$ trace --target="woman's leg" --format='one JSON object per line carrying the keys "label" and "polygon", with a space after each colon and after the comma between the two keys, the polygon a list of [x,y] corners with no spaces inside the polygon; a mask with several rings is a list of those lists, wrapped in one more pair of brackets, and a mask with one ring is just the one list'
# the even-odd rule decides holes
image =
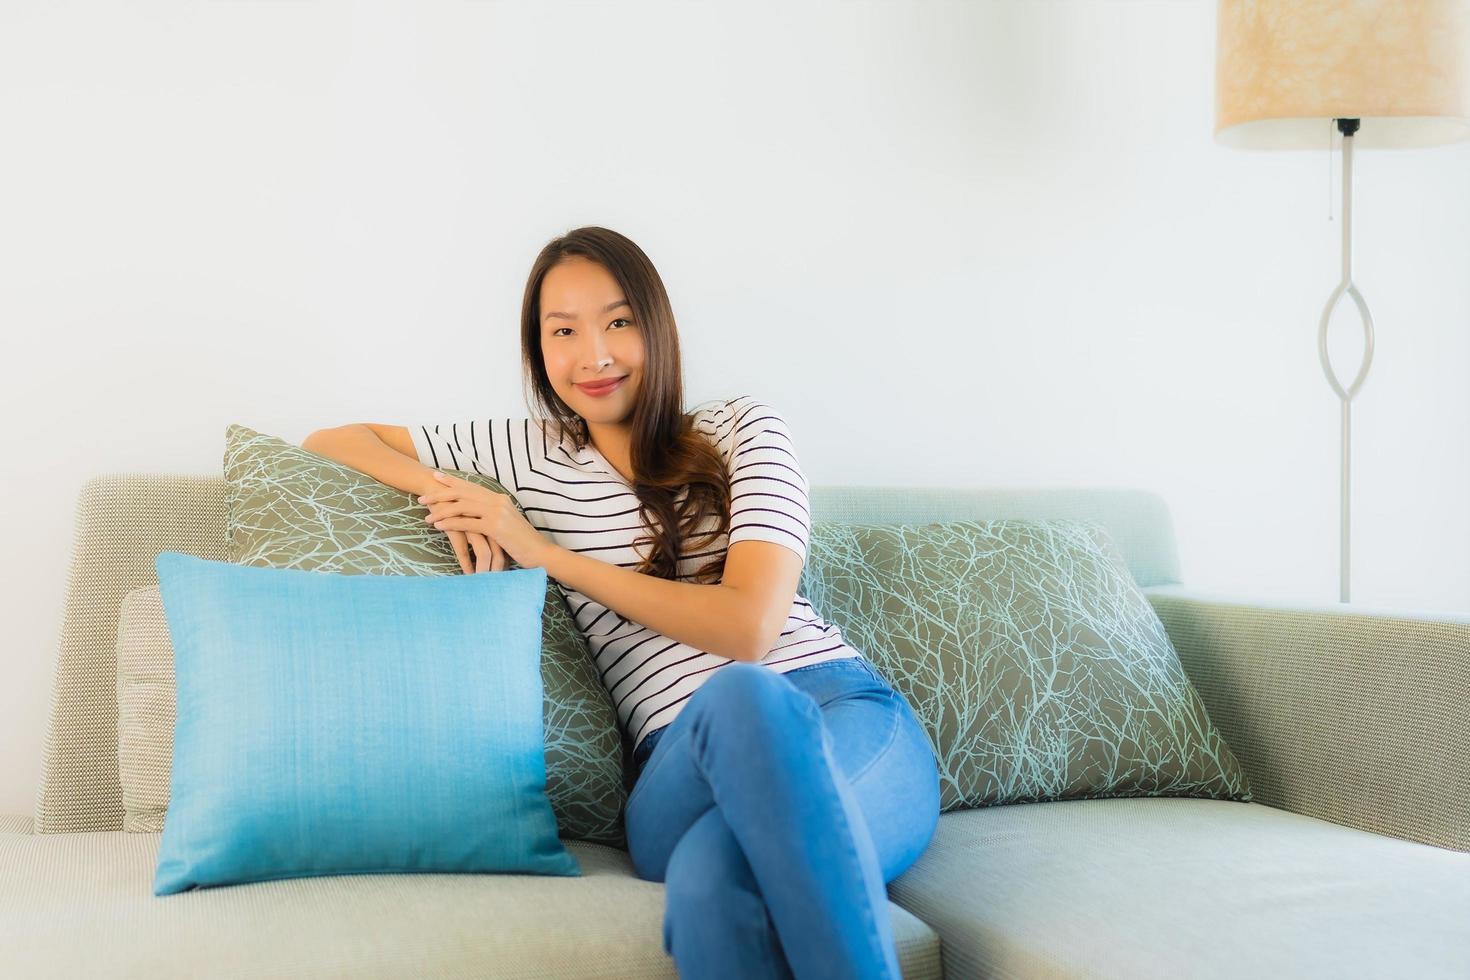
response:
{"label": "woman's leg", "polygon": [[[686,932],[709,949],[709,934],[719,931],[719,906],[701,914],[699,903],[676,901],[689,888],[717,888],[707,880],[712,868],[733,869],[737,889],[741,869],[730,853],[731,840],[743,854],[796,976],[899,976],[884,886],[922,852],[937,822],[938,774],[928,741],[905,702],[864,661],[854,659],[781,674],[759,664],[731,663],[706,681],[663,734],[633,789],[626,813],[630,853],[641,878],[669,883],[665,949],[676,954]],[[714,808],[721,815],[686,843],[683,838]],[[684,876],[701,876],[707,881],[686,883]]]}
{"label": "woman's leg", "polygon": [[666,874],[666,913],[663,925],[663,946],[674,958],[681,977],[697,980],[724,978],[731,980],[793,980],[763,896],[743,851],[719,808],[711,806],[683,835],[671,853]]}
{"label": "woman's leg", "polygon": [[819,703],[838,763],[859,806],[876,849],[884,883],[891,882],[910,867],[923,853],[937,829],[940,800],[940,776],[932,745],[922,723],[904,698],[866,661],[854,662],[874,683],[855,686],[842,676],[850,671],[826,671],[826,665],[782,675]]}

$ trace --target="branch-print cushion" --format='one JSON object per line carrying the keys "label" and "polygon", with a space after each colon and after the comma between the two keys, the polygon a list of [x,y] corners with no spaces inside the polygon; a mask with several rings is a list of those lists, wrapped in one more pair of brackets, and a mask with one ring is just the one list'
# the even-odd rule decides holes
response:
{"label": "branch-print cushion", "polygon": [[1104,526],[1088,520],[1012,520],[942,522],[920,525],[815,523],[801,580],[800,593],[889,679],[919,715],[932,741],[941,776],[941,811],[1009,803],[1129,796],[1187,796],[1251,801],[1246,774],[1207,714],[1152,606],[1137,586]]}
{"label": "branch-print cushion", "polygon": [[[294,444],[238,424],[228,425],[223,463],[227,510],[227,556],[232,563],[350,574],[463,575],[447,535],[423,522],[427,509],[410,494]],[[600,681],[585,642],[572,619],[561,586],[549,579],[543,615],[542,664],[547,795],[558,820],[559,836],[627,848],[622,818],[629,782],[627,747],[608,694]],[[509,492],[494,479],[469,471],[445,470],[500,494]]]}

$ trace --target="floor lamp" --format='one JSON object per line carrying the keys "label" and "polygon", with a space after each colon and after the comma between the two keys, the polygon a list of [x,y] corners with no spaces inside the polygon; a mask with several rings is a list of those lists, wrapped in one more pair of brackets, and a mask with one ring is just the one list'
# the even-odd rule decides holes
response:
{"label": "floor lamp", "polygon": [[[1329,384],[1341,401],[1340,602],[1349,602],[1350,403],[1365,378],[1373,354],[1373,323],[1366,301],[1352,282],[1351,249],[1352,162],[1354,148],[1408,148],[1445,144],[1470,136],[1470,0],[1218,0],[1217,21],[1215,138],[1221,145],[1250,149],[1330,149],[1334,130],[1342,136],[1342,277],[1322,311],[1318,331],[1319,356]],[[1345,388],[1333,371],[1326,348],[1329,316],[1345,295],[1355,303],[1365,335],[1364,359],[1353,382]]]}

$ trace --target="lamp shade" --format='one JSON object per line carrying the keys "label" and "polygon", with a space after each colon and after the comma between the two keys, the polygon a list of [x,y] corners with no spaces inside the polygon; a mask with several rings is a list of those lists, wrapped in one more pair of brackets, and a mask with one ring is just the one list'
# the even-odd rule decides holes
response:
{"label": "lamp shade", "polygon": [[1449,143],[1470,136],[1470,0],[1218,0],[1215,138],[1222,145],[1253,149],[1322,149],[1330,145],[1333,118],[1359,118],[1363,122],[1353,138],[1357,147],[1405,148]]}

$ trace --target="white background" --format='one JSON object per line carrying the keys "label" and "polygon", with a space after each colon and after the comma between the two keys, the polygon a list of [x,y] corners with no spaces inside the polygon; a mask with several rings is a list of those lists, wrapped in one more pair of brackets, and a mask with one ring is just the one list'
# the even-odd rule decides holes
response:
{"label": "white background", "polygon": [[[775,3],[28,3],[0,4],[0,394],[7,424],[3,683],[0,687],[0,811],[30,813],[37,787],[79,486],[103,471],[220,473],[225,427],[233,421],[298,443],[317,427],[527,413],[519,370],[518,309],[532,257],[549,238],[585,223],[610,226],[641,244],[670,288],[683,345],[687,403],[751,392],[786,415],[811,484],[1145,487],[1165,495],[1174,515],[1185,583],[1211,590],[1324,603],[1338,599],[1339,404],[1317,362],[1317,318],[1340,273],[1339,158],[1322,151],[1243,152],[1213,143],[1215,4],[1207,0],[1092,2],[785,2]],[[1445,611],[1470,607],[1470,143],[1406,151],[1359,151],[1355,168],[1355,278],[1377,321],[1375,361],[1353,408],[1353,603]],[[1346,381],[1360,363],[1361,329],[1348,302],[1333,321],[1333,355]]]}

